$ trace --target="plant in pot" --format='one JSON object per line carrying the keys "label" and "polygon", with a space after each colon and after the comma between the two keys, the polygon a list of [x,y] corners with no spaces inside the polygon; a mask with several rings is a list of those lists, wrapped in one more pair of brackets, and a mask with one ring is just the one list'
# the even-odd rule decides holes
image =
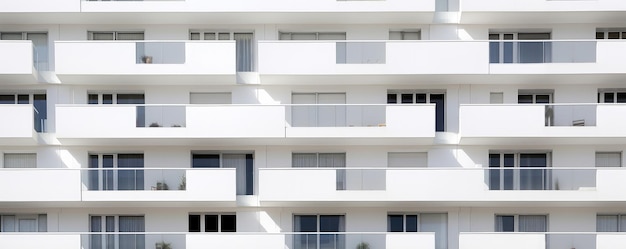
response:
{"label": "plant in pot", "polygon": [[167,243],[167,242],[162,241],[160,242],[155,243],[155,249],[172,249],[171,243]]}
{"label": "plant in pot", "polygon": [[146,55],[142,56],[142,62],[146,64],[152,64],[152,60],[153,60],[152,56],[151,56]]}
{"label": "plant in pot", "polygon": [[186,176],[184,176],[183,175],[182,180],[178,187],[178,190],[186,190]]}
{"label": "plant in pot", "polygon": [[363,242],[359,243],[356,247],[356,249],[370,249],[370,248],[369,244],[365,242]]}
{"label": "plant in pot", "polygon": [[160,181],[156,183],[156,190],[169,190],[169,186],[164,182],[166,181]]}

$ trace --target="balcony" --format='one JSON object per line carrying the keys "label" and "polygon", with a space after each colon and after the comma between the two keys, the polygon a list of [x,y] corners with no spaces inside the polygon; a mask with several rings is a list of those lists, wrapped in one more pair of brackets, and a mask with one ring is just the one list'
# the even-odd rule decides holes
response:
{"label": "balcony", "polygon": [[413,82],[417,79],[441,80],[437,75],[445,74],[462,75],[488,74],[489,70],[488,59],[489,46],[486,42],[460,41],[259,41],[259,71],[262,82],[283,83],[289,83],[294,81],[317,84],[326,81],[333,83],[338,80],[344,80],[348,77],[361,83]]}
{"label": "balcony", "polygon": [[426,141],[432,141],[435,135],[435,105],[429,105],[323,105],[289,105],[288,109],[291,117],[285,133],[288,138],[359,138],[420,138]]}
{"label": "balcony", "polygon": [[622,143],[626,137],[626,132],[623,128],[626,124],[626,119],[621,114],[626,111],[626,105],[616,104],[561,104],[539,105],[518,104],[514,105],[460,105],[460,135],[462,144],[483,144],[506,140],[508,143],[535,144],[539,142],[547,144],[578,143]]}
{"label": "balcony", "polygon": [[174,82],[182,84],[204,84],[213,82],[226,83],[235,83],[236,66],[235,41],[56,41],[55,45],[56,57],[56,72],[59,78],[63,83],[122,84],[130,83],[137,84],[170,84]]}
{"label": "balcony", "polygon": [[18,104],[16,105],[0,105],[0,116],[5,117],[5,119],[0,124],[0,145],[15,145],[20,144],[24,145],[31,144],[36,144],[37,139],[34,123],[36,113],[34,107],[31,105]]}
{"label": "balcony", "polygon": [[[5,202],[37,202],[80,201],[81,195],[79,186],[80,178],[80,172],[76,170],[66,169],[48,169],[34,168],[16,169],[4,168],[0,170],[0,189],[5,190],[0,192],[0,198]],[[1,244],[3,237],[0,237]],[[38,247],[29,247],[33,249]]]}
{"label": "balcony", "polygon": [[606,233],[569,233],[559,232],[537,233],[534,232],[530,233],[523,232],[517,233],[471,233],[461,232],[459,240],[459,249],[497,249],[501,248],[520,249],[568,249],[573,248],[596,249],[612,249],[617,245],[624,242],[626,238],[626,235],[621,235]]}
{"label": "balcony", "polygon": [[[626,171],[619,168],[558,167],[538,168],[526,167],[510,168],[349,168],[259,168],[259,199],[262,204],[286,206],[300,202],[327,204],[331,202],[337,203],[348,202],[377,202],[382,204],[390,202],[426,202],[459,203],[468,202],[497,203],[501,206],[504,202],[516,205],[520,202],[553,202],[557,201],[578,202],[590,202],[626,200],[626,195],[621,191],[626,185],[621,179],[626,176]],[[430,191],[410,191],[417,189],[427,189]]]}
{"label": "balcony", "polygon": [[[80,240],[81,248],[87,249],[108,248],[107,245],[113,247],[118,244],[132,242],[132,245],[127,249],[142,249],[165,244],[169,244],[170,248],[184,248],[188,249],[217,248],[235,249],[242,248],[265,248],[269,249],[288,248],[305,248],[309,246],[324,248],[346,249],[355,248],[360,243],[368,243],[371,248],[392,249],[412,248],[429,249],[435,249],[435,233],[412,233],[408,234],[400,233],[356,233],[348,232],[326,233],[229,233],[224,233],[98,233],[80,234]],[[77,247],[65,247],[69,248],[79,248]]]}
{"label": "balcony", "polygon": [[[37,83],[38,76],[37,72],[38,60],[37,52],[34,47],[31,41],[22,41],[2,40],[0,43],[0,54],[4,55],[0,59],[0,82],[13,83]],[[15,4],[12,4],[7,3],[7,6]]]}
{"label": "balcony", "polygon": [[[384,1],[358,1],[324,0],[315,1],[299,0],[274,0],[261,3],[251,0],[238,0],[218,2],[209,2],[201,0],[157,0],[135,1],[86,1],[81,1],[81,12],[115,13],[129,16],[134,13],[139,18],[151,21],[155,17],[168,18],[169,22],[180,22],[176,19],[183,16],[177,13],[184,13],[184,16],[206,23],[218,23],[230,18],[230,22],[252,24],[277,23],[335,23],[339,22],[346,23],[358,23],[397,22],[401,23],[414,22],[419,22],[423,23],[432,21],[435,9],[435,1],[388,0]],[[322,20],[319,16],[320,12],[325,16]],[[240,20],[242,14],[247,18]]]}
{"label": "balcony", "polygon": [[0,11],[2,13],[16,13],[39,12],[46,12],[50,13],[59,12],[80,12],[80,2],[76,0],[40,0],[20,1],[4,0],[0,0],[0,5],[4,7]]}
{"label": "balcony", "polygon": [[0,244],[9,248],[18,249],[48,248],[54,248],[77,249],[81,248],[80,244],[81,242],[81,236],[78,234],[50,233],[23,233],[12,233],[8,234],[4,233],[0,236]]}
{"label": "balcony", "polygon": [[234,202],[236,197],[236,184],[235,169],[191,169],[169,168],[114,168],[104,169],[82,169],[81,176],[83,184],[82,201],[195,201],[226,202]]}
{"label": "balcony", "polygon": [[199,139],[241,139],[251,143],[250,138],[254,138],[265,143],[279,142],[276,138],[391,138],[417,138],[419,142],[427,143],[435,137],[435,105],[423,105],[266,105],[90,105],[57,105],[56,116],[56,127],[57,137],[66,144],[92,144],[96,142],[107,144],[119,144],[120,139],[130,143],[154,143],[154,139],[167,139],[158,142],[165,143],[187,142]]}

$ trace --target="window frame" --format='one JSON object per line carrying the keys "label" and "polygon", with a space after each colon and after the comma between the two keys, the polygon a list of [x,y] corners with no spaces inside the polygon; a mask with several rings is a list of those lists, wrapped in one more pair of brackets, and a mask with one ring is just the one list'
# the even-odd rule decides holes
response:
{"label": "window frame", "polygon": [[494,214],[494,232],[500,233],[504,233],[509,232],[510,234],[510,231],[497,231],[498,223],[497,225],[498,220],[497,217],[502,216],[513,216],[514,220],[514,224],[513,225],[514,229],[513,233],[517,233],[520,232],[519,229],[520,224],[519,221],[519,217],[522,216],[544,216],[545,218],[545,224],[546,232],[550,231],[549,226],[549,214],[542,213],[534,214],[513,214],[501,213],[498,213]]}
{"label": "window frame", "polygon": [[[192,212],[188,214],[188,232],[193,233],[223,233],[221,232],[229,233],[233,233],[237,232],[237,216],[236,212],[211,212],[207,213],[203,212]],[[206,231],[207,225],[206,220],[208,216],[217,216],[217,231]],[[228,230],[224,230],[224,217],[234,217],[234,230],[230,231]],[[199,216],[199,221],[200,231],[191,231],[190,222],[191,216]]]}
{"label": "window frame", "polygon": [[[143,38],[143,39],[137,41],[144,41],[145,39],[145,31],[141,30],[137,30],[135,31],[129,30],[131,31],[87,31],[87,39],[91,41],[118,41],[119,39],[119,34],[141,34]],[[107,40],[102,39],[98,39],[98,40],[94,39],[94,34],[109,34],[113,35],[113,39],[105,39]],[[120,40],[123,41],[133,41],[131,40]]]}

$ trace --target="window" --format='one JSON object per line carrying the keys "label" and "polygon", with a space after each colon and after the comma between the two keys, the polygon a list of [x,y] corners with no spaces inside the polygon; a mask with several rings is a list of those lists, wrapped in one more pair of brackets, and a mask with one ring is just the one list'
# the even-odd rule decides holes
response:
{"label": "window", "polygon": [[596,39],[626,39],[626,28],[600,28],[596,30]]}
{"label": "window", "polygon": [[489,153],[489,190],[549,190],[553,188],[549,178],[550,170],[540,168],[546,168],[550,166],[550,153]]}
{"label": "window", "polygon": [[145,94],[141,93],[88,93],[88,104],[145,104]]}
{"label": "window", "polygon": [[34,129],[38,132],[45,132],[47,124],[47,100],[46,93],[44,92],[42,93],[0,93],[0,104],[32,104],[34,109]]}
{"label": "window", "polygon": [[547,104],[552,103],[552,98],[554,91],[555,90],[549,89],[540,89],[536,90],[532,89],[526,90],[528,89],[520,89],[522,90],[518,90],[518,103],[521,104]]}
{"label": "window", "polygon": [[447,213],[392,213],[388,215],[387,222],[388,232],[435,232],[435,249],[443,249],[447,248]]}
{"label": "window", "polygon": [[144,32],[142,31],[89,31],[88,34],[88,40],[144,40]]}
{"label": "window", "polygon": [[4,156],[4,168],[37,168],[37,157],[36,153],[5,153]]}
{"label": "window", "polygon": [[597,214],[596,231],[599,232],[626,232],[626,216],[623,214]]}
{"label": "window", "polygon": [[503,104],[504,102],[503,97],[503,93],[501,92],[491,92],[490,95],[490,104]]}
{"label": "window", "polygon": [[236,214],[189,214],[189,232],[236,232]]}
{"label": "window", "polygon": [[389,31],[389,40],[421,40],[421,32],[418,30],[407,30],[403,31]]}
{"label": "window", "polygon": [[232,94],[229,92],[225,92],[221,93],[190,93],[190,104],[232,104]]}
{"label": "window", "polygon": [[599,89],[598,96],[598,103],[626,103],[626,89]]}
{"label": "window", "polygon": [[235,40],[236,46],[236,56],[237,72],[251,72],[256,71],[255,57],[256,51],[255,52],[254,36],[254,32],[241,32],[219,31],[213,31],[191,30],[190,33],[190,40]]}
{"label": "window", "polygon": [[495,220],[495,231],[498,232],[547,232],[547,215],[496,215]]}
{"label": "window", "polygon": [[294,232],[295,232],[293,241],[294,243],[294,249],[330,248],[345,248],[345,234],[333,234],[333,232],[345,232],[345,215],[321,215],[313,214],[311,215],[294,215]]}
{"label": "window", "polygon": [[[546,32],[530,33],[520,33],[510,32],[498,33],[489,33],[490,47],[490,63],[544,63],[551,62],[551,43],[542,41],[551,39],[551,34]],[[528,41],[530,40],[540,40],[536,42]],[[523,41],[513,42],[513,40],[521,40]]]}
{"label": "window", "polygon": [[435,121],[436,131],[441,132],[445,131],[445,90],[388,90],[387,97],[387,104],[435,104]]}
{"label": "window", "polygon": [[596,167],[621,167],[621,160],[622,162],[621,156],[622,152],[596,152]]}
{"label": "window", "polygon": [[[346,118],[347,114],[347,110],[345,105],[346,101],[346,93],[292,93],[292,104],[296,105],[291,108],[291,127],[342,127],[346,126],[347,122]],[[318,104],[324,104],[319,107]]]}
{"label": "window", "polygon": [[0,232],[47,232],[47,214],[2,214],[0,217]]}
{"label": "window", "polygon": [[227,153],[203,151],[192,151],[192,168],[235,168],[236,172],[237,192],[238,195],[254,195],[254,156],[250,153]]}
{"label": "window", "polygon": [[388,152],[388,167],[427,167],[428,160],[426,152]]}
{"label": "window", "polygon": [[[88,171],[88,190],[144,190],[144,170],[140,169],[144,167],[144,158],[143,154],[90,154],[89,159],[88,166],[91,170]],[[129,169],[122,169],[124,168],[131,168]]]}
{"label": "window", "polygon": [[[292,167],[295,168],[309,167],[318,168],[346,168],[346,153],[292,153]],[[346,190],[346,170],[336,170],[336,190]]]}
{"label": "window", "polygon": [[279,40],[346,40],[346,32],[279,32]]}
{"label": "window", "polygon": [[110,233],[120,232],[126,234],[90,234],[90,249],[104,249],[115,248],[124,249],[145,248],[145,234],[131,234],[134,233],[141,233],[145,232],[145,220],[144,216],[103,215],[90,215],[90,232],[97,233],[105,232]]}

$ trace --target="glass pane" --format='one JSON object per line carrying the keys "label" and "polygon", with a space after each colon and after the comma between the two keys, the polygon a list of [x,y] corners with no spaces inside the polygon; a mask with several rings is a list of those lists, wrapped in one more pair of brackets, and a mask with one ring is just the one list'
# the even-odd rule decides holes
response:
{"label": "glass pane", "polygon": [[397,94],[387,94],[387,104],[397,104]]}
{"label": "glass pane", "polygon": [[401,98],[402,104],[411,104],[415,103],[413,101],[413,94],[401,94]]}
{"label": "glass pane", "polygon": [[604,32],[596,32],[596,39],[604,39]]}
{"label": "glass pane", "polygon": [[533,95],[518,95],[518,103],[521,104],[532,104],[533,102]]}
{"label": "glass pane", "polygon": [[145,98],[144,94],[117,94],[117,104],[145,104]]}
{"label": "glass pane", "polygon": [[320,215],[320,232],[343,232],[344,230],[344,226],[343,221],[344,216],[340,215]]}
{"label": "glass pane", "polygon": [[45,129],[45,123],[47,119],[47,105],[46,94],[34,94],[33,97],[34,101],[33,104],[35,111],[36,109],[35,115],[34,126],[36,131],[39,132],[43,132]]}
{"label": "glass pane", "polygon": [[489,34],[489,40],[499,40],[500,38],[499,39],[500,35],[498,34]]}
{"label": "glass pane", "polygon": [[622,92],[618,92],[617,95],[617,101],[615,102],[620,103],[626,103],[626,93]]}
{"label": "glass pane", "polygon": [[497,216],[496,219],[496,232],[513,232],[515,231],[514,220],[514,216]]}
{"label": "glass pane", "polygon": [[294,218],[294,232],[317,232],[317,216],[315,215],[296,215]]}
{"label": "glass pane", "polygon": [[519,232],[547,232],[547,217],[544,215],[520,215],[519,218]]}
{"label": "glass pane", "polygon": [[[217,40],[217,36],[216,33],[212,32],[205,32],[204,35],[204,40]],[[229,39],[224,39],[227,40]]]}
{"label": "glass pane", "polygon": [[619,232],[618,227],[618,215],[597,215],[597,219],[596,230],[598,232]]}
{"label": "glass pane", "polygon": [[236,216],[234,215],[221,215],[221,232],[236,232]]}
{"label": "glass pane", "polygon": [[14,104],[16,103],[15,99],[15,95],[0,95],[0,104]]}
{"label": "glass pane", "polygon": [[418,232],[418,216],[416,215],[406,215],[406,232]]}
{"label": "glass pane", "polygon": [[404,230],[403,215],[388,215],[388,232],[403,232]]}
{"label": "glass pane", "polygon": [[93,32],[92,35],[92,39],[95,40],[114,40],[114,36],[113,32]]}
{"label": "glass pane", "polygon": [[[604,103],[615,103],[614,95],[616,94],[612,93],[604,93]],[[626,97],[625,95],[624,97]]]}
{"label": "glass pane", "polygon": [[137,33],[118,33],[117,36],[117,40],[144,40],[144,33],[140,32],[135,32]]}
{"label": "glass pane", "polygon": [[218,232],[218,215],[205,215],[205,232]]}
{"label": "glass pane", "polygon": [[[99,171],[97,170],[89,170],[88,177],[88,190],[98,190],[99,188]],[[97,169],[98,167],[98,155],[89,155],[88,167],[91,169]]]}
{"label": "glass pane", "polygon": [[21,32],[4,32],[0,34],[0,40],[21,40],[23,39],[22,34]]}
{"label": "glass pane", "polygon": [[189,232],[201,232],[200,217],[200,215],[189,215],[188,219],[189,225]]}
{"label": "glass pane", "polygon": [[513,169],[510,169],[514,167],[515,162],[515,158],[514,154],[504,154],[503,157],[503,163],[505,168],[509,168],[509,169],[505,169],[503,175],[503,189],[506,190],[512,190],[514,187],[514,174]]}
{"label": "glass pane", "polygon": [[220,166],[220,158],[219,154],[193,154],[192,157],[192,167],[197,168],[219,168]]}
{"label": "glass pane", "polygon": [[190,32],[190,40],[200,40],[200,34],[196,32],[192,32],[191,34]]}
{"label": "glass pane", "polygon": [[102,99],[102,104],[113,104],[113,95],[111,94],[104,94],[102,95],[103,101]]}
{"label": "glass pane", "polygon": [[428,95],[421,93],[417,94],[415,94],[416,99],[415,102],[416,103],[420,104],[427,103],[427,99],[426,96]]}
{"label": "glass pane", "polygon": [[490,63],[500,63],[500,48],[501,42],[489,42],[489,53]]}
{"label": "glass pane", "polygon": [[98,104],[98,94],[88,94],[88,104]]}
{"label": "glass pane", "polygon": [[21,95],[21,94],[17,96],[17,104],[29,104],[29,95]]}
{"label": "glass pane", "polygon": [[550,95],[544,94],[540,94],[542,95],[536,95],[536,103],[539,104],[546,104],[550,103]]}
{"label": "glass pane", "polygon": [[620,37],[620,32],[608,32],[608,39],[619,39]]}
{"label": "glass pane", "polygon": [[218,36],[218,40],[230,40],[230,33],[219,33]]}
{"label": "glass pane", "polygon": [[489,189],[492,190],[499,190],[500,188],[500,176],[501,178],[500,171],[500,154],[490,154],[489,157],[489,167],[492,168],[497,168],[495,169],[490,169],[489,172]]}
{"label": "glass pane", "polygon": [[[547,180],[546,177],[547,172],[543,169],[528,169],[524,170],[520,170],[520,190],[543,190]],[[546,154],[520,154],[520,167],[547,167],[547,158]]]}
{"label": "glass pane", "polygon": [[445,131],[445,105],[444,94],[430,94],[430,102],[431,104],[435,104],[436,112],[436,131],[441,132]]}

